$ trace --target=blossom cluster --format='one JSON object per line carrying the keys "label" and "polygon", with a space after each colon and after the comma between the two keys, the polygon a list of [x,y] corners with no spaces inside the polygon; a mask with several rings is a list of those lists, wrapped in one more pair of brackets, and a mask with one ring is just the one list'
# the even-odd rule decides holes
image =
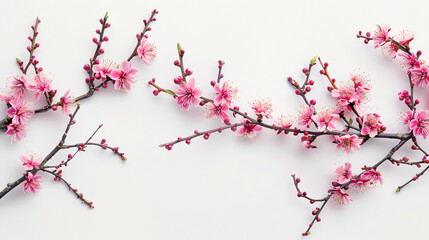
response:
{"label": "blossom cluster", "polygon": [[[27,37],[31,44],[27,48],[30,55],[28,63],[26,64],[18,58],[17,61],[21,74],[13,74],[9,77],[6,85],[0,93],[0,100],[4,102],[7,106],[6,117],[0,121],[0,127],[6,131],[6,135],[10,135],[13,141],[18,141],[25,137],[28,130],[29,122],[30,118],[35,114],[45,112],[50,110],[55,111],[60,107],[64,114],[68,115],[72,110],[76,103],[86,98],[90,97],[101,88],[107,88],[109,84],[112,84],[116,90],[122,90],[126,92],[130,90],[135,81],[137,70],[132,68],[130,61],[136,55],[147,64],[150,64],[156,57],[157,50],[154,44],[149,42],[146,32],[151,30],[149,24],[157,19],[154,16],[159,12],[155,9],[148,20],[144,20],[145,29],[136,35],[137,40],[137,44],[130,57],[119,65],[112,61],[107,59],[101,61],[97,58],[105,52],[101,45],[109,40],[104,31],[112,25],[107,21],[108,17],[107,12],[104,18],[100,19],[101,29],[96,30],[97,37],[91,39],[96,46],[95,54],[83,68],[89,75],[85,80],[89,91],[75,98],[70,94],[71,90],[66,90],[64,94],[57,102],[55,99],[57,92],[56,88],[52,85],[53,80],[49,74],[45,74],[43,67],[38,67],[39,61],[36,59],[35,52],[41,45],[35,41],[38,35],[37,28],[41,21],[37,19],[35,25],[32,26],[33,36]],[[35,109],[30,101],[32,98],[29,94],[34,94],[35,105],[40,105],[40,102],[45,102],[43,107]],[[27,73],[31,65],[35,69],[33,74]]]}

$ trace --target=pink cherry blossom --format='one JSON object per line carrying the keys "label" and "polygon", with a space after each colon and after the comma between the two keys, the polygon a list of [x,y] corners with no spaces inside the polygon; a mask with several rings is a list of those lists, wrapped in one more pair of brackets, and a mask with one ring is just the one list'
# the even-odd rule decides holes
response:
{"label": "pink cherry blossom", "polygon": [[104,81],[105,81],[108,75],[114,70],[115,70],[116,63],[110,60],[103,60],[101,64],[102,65],[94,65],[93,67],[93,71],[94,73],[99,75],[100,78]]}
{"label": "pink cherry blossom", "polygon": [[305,106],[301,106],[301,110],[298,112],[298,116],[297,119],[298,125],[303,126],[309,127],[312,121],[312,117],[314,113],[314,108],[311,106],[303,105]]}
{"label": "pink cherry blossom", "polygon": [[141,43],[141,44],[137,50],[137,53],[138,57],[142,58],[145,63],[149,65],[153,59],[155,59],[157,52],[156,53],[157,48],[153,44],[148,42],[146,38],[142,38]]}
{"label": "pink cherry blossom", "polygon": [[188,110],[189,109],[191,105],[198,105],[199,103],[199,99],[201,96],[201,90],[195,87],[195,81],[192,77],[188,82],[184,82],[180,85],[178,90],[176,91],[177,99],[177,103],[184,108]]}
{"label": "pink cherry blossom", "polygon": [[410,71],[411,76],[411,80],[414,85],[422,87],[422,86],[427,85],[429,84],[429,69],[427,65],[423,64],[415,64],[411,70]]}
{"label": "pink cherry blossom", "polygon": [[42,160],[34,155],[35,154],[21,154],[20,159],[23,163],[23,165],[26,171],[29,171],[34,169],[38,169],[38,167]]}
{"label": "pink cherry blossom", "polygon": [[318,112],[315,117],[315,121],[318,125],[318,130],[324,132],[328,131],[333,131],[336,129],[335,122],[336,122],[340,119],[339,116],[333,109],[329,108],[323,108],[322,110],[318,111]]}
{"label": "pink cherry blossom", "polygon": [[374,185],[379,182],[381,184],[383,184],[383,181],[381,177],[381,173],[376,171],[377,170],[372,169],[364,173],[360,176],[363,180],[368,180],[371,185]]}
{"label": "pink cherry blossom", "polygon": [[51,88],[52,79],[43,73],[38,73],[40,74],[36,74],[34,78],[34,84],[28,86],[28,89],[32,90],[36,92],[35,94],[36,100],[38,100],[42,94],[43,96],[44,94],[55,90],[56,89]]}
{"label": "pink cherry blossom", "polygon": [[26,136],[27,129],[25,125],[21,124],[12,124],[14,123],[7,125],[7,130],[5,134],[9,136],[11,136],[12,141],[19,141]]}
{"label": "pink cherry blossom", "polygon": [[406,124],[408,128],[408,132],[412,131],[411,130],[409,123],[410,123],[412,119],[413,120],[415,112],[410,110],[406,110],[405,113],[401,114],[400,113],[400,117],[403,119],[403,123],[405,126]]}
{"label": "pink cherry blossom", "polygon": [[273,112],[272,108],[272,104],[270,100],[268,99],[263,99],[261,100],[256,100],[251,104],[251,108],[253,109],[255,114],[264,117],[268,118],[272,118],[271,113]]}
{"label": "pink cherry blossom", "polygon": [[288,116],[280,115],[276,120],[274,125],[279,127],[286,128],[291,128],[291,127],[293,124],[294,120],[292,116]]}
{"label": "pink cherry blossom", "polygon": [[335,187],[337,188],[331,189],[327,192],[330,192],[332,194],[332,198],[336,200],[338,203],[342,204],[349,203],[350,199],[349,200],[349,195],[345,192],[339,187]]}
{"label": "pink cherry blossom", "polygon": [[236,87],[232,87],[229,81],[225,81],[222,85],[222,83],[217,83],[214,88],[216,95],[214,99],[214,102],[217,104],[221,103],[224,99],[229,106],[230,106],[232,102],[232,101],[236,96],[238,91]]}
{"label": "pink cherry blossom", "polygon": [[24,183],[24,191],[27,192],[35,193],[39,190],[41,189],[41,180],[38,179],[42,176],[36,176],[36,174],[33,175],[31,172],[28,172],[26,179]]}
{"label": "pink cherry blossom", "polygon": [[30,118],[34,113],[34,112],[31,108],[31,103],[28,102],[20,98],[16,99],[14,99],[10,101],[11,107],[7,109],[7,115],[12,118],[12,123],[17,124],[21,124],[25,125],[29,123],[28,122]]}
{"label": "pink cherry blossom", "polygon": [[351,165],[350,162],[345,163],[345,166],[338,167],[335,172],[336,174],[334,177],[334,178],[339,184],[343,184],[349,181],[352,177]]}
{"label": "pink cherry blossom", "polygon": [[344,108],[347,108],[349,104],[353,103],[358,104],[359,104],[360,100],[360,98],[359,94],[354,86],[354,85],[347,84],[343,84],[337,89],[332,90],[332,91],[331,95],[336,98],[337,98],[338,102],[338,104]]}
{"label": "pink cherry blossom", "polygon": [[360,177],[356,178],[358,179],[353,178],[350,180],[351,182],[349,186],[349,188],[356,190],[363,191],[367,189],[371,183],[372,182],[368,179],[364,178],[363,179],[361,175]]}
{"label": "pink cherry blossom", "polygon": [[401,30],[399,34],[395,35],[393,38],[398,42],[403,45],[406,45],[409,44],[413,39],[414,41],[415,33],[410,31],[411,30],[404,29],[402,30]]}
{"label": "pink cherry blossom", "polygon": [[69,90],[65,92],[64,96],[60,98],[61,102],[62,112],[65,114],[69,114],[70,112],[70,108],[73,107],[74,103],[75,102],[73,97],[69,95],[70,90]]}
{"label": "pink cherry blossom", "polygon": [[429,114],[427,110],[421,110],[415,115],[414,119],[409,122],[409,128],[414,132],[412,133],[416,136],[422,135],[425,140],[429,134],[429,121],[428,123],[429,118]]}
{"label": "pink cherry blossom", "polygon": [[0,100],[5,102],[6,103],[10,103],[11,100],[15,99],[15,98],[11,92],[7,92],[0,94]]}
{"label": "pink cherry blossom", "polygon": [[391,30],[388,25],[386,25],[382,27],[378,26],[378,27],[374,32],[373,43],[374,41],[375,47],[375,48],[379,47],[385,44],[387,40],[388,40],[390,36],[389,35],[389,31]]}
{"label": "pink cherry blossom", "polygon": [[137,70],[131,68],[131,64],[127,61],[123,61],[119,68],[119,69],[112,70],[112,71],[108,76],[114,80],[115,80],[114,88],[117,90],[121,88],[124,92],[128,92],[131,88],[131,86],[135,81]]}
{"label": "pink cherry blossom", "polygon": [[378,130],[383,126],[381,120],[380,122],[380,117],[379,115],[375,113],[370,113],[372,114],[367,114],[363,116],[363,125],[366,127],[362,128],[361,133],[364,135],[368,135],[372,138],[376,136],[378,134]]}
{"label": "pink cherry blossom", "polygon": [[333,137],[335,141],[337,144],[337,149],[341,149],[347,153],[345,154],[350,154],[352,149],[353,150],[356,151],[360,150],[360,144],[361,144],[363,140],[361,139],[359,139],[359,137],[355,135],[347,135],[349,134],[341,136],[334,135]]}
{"label": "pink cherry blossom", "polygon": [[238,134],[249,137],[250,138],[254,138],[256,135],[256,133],[262,130],[262,127],[258,125],[254,124],[250,124],[250,121],[243,119],[240,121],[243,123],[248,123],[244,125],[237,131]]}
{"label": "pink cherry blossom", "polygon": [[350,80],[354,83],[354,87],[366,93],[366,92],[370,91],[370,86],[369,81],[370,81],[366,75],[359,73],[350,73]]}
{"label": "pink cherry blossom", "polygon": [[12,75],[12,79],[10,89],[12,94],[14,98],[20,98],[24,96],[27,89],[28,81],[26,75],[22,75],[21,77],[15,76],[17,75]]}
{"label": "pink cherry blossom", "polygon": [[313,137],[309,136],[302,136],[301,139],[301,144],[303,147],[308,149],[313,148],[317,148],[317,146],[311,145],[311,144],[314,139]]}
{"label": "pink cherry blossom", "polygon": [[229,117],[228,115],[229,107],[227,103],[219,104],[216,105],[216,104],[210,102],[209,104],[208,102],[208,108],[210,112],[206,114],[206,117],[209,118],[215,117],[220,119],[225,122],[229,122]]}
{"label": "pink cherry blossom", "polygon": [[413,53],[410,55],[404,52],[399,52],[398,55],[403,58],[400,59],[400,63],[408,74],[412,68],[417,65],[420,65],[420,63],[417,59],[415,54]]}

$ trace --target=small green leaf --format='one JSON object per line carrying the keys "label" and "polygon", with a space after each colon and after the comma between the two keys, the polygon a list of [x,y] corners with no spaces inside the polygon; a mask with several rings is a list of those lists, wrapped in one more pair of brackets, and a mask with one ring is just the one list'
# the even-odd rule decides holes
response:
{"label": "small green leaf", "polygon": [[311,60],[310,64],[312,65],[316,63],[318,57],[316,56],[314,56]]}
{"label": "small green leaf", "polygon": [[353,120],[352,117],[350,117],[349,122],[351,124],[353,124]]}
{"label": "small green leaf", "polygon": [[18,63],[22,61],[18,58],[16,58],[16,60]]}
{"label": "small green leaf", "polygon": [[177,47],[178,51],[181,51],[182,49],[181,45],[179,44],[181,43],[177,43]]}
{"label": "small green leaf", "polygon": [[397,188],[396,192],[397,194],[400,190],[400,188]]}
{"label": "small green leaf", "polygon": [[165,89],[165,92],[171,95],[175,95],[176,94],[172,91],[167,89]]}
{"label": "small green leaf", "polygon": [[107,19],[108,17],[108,13],[107,11],[104,17],[104,19]]}

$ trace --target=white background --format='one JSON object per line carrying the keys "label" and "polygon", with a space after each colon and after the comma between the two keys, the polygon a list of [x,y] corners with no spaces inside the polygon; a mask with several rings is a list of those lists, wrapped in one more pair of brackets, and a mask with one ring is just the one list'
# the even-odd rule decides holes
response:
{"label": "white background", "polygon": [[[185,65],[194,71],[194,77],[205,96],[212,97],[214,92],[208,83],[217,76],[217,60],[226,60],[224,71],[225,79],[232,80],[240,91],[237,103],[243,110],[249,110],[248,103],[258,96],[272,98],[275,114],[294,114],[302,102],[293,92],[284,79],[289,75],[302,80],[301,70],[315,54],[330,62],[330,74],[337,79],[347,79],[349,73],[358,67],[371,77],[373,89],[372,96],[364,112],[377,111],[390,132],[403,132],[398,115],[406,107],[397,100],[397,92],[407,87],[407,80],[399,65],[354,36],[358,30],[373,30],[376,24],[390,24],[394,33],[405,27],[417,33],[412,48],[428,52],[427,4],[409,1],[396,4],[391,1],[304,1],[264,1],[153,1],[15,1],[3,0],[0,4],[0,72],[1,86],[12,72],[18,73],[14,57],[27,58],[27,38],[37,15],[42,21],[39,31],[37,58],[46,73],[50,73],[60,94],[69,89],[75,97],[86,91],[84,65],[93,54],[95,47],[91,40],[99,26],[98,20],[108,10],[112,27],[106,31],[110,41],[106,43],[104,56],[119,63],[128,57],[135,45],[135,34],[142,30],[142,21],[156,7],[160,12],[149,36],[158,46],[158,58],[150,67],[135,59],[131,63],[139,70],[135,87],[127,95],[110,89],[83,102],[75,125],[70,132],[68,143],[84,141],[101,122],[105,125],[95,139],[107,138],[109,144],[118,146],[127,153],[128,161],[122,162],[110,153],[97,149],[88,149],[86,153],[79,154],[65,170],[63,176],[95,203],[95,209],[91,210],[81,203],[60,183],[54,182],[50,176],[44,175],[43,189],[35,195],[24,194],[21,185],[0,201],[0,239],[152,239],[299,239],[312,218],[313,205],[297,197],[290,175],[295,173],[302,179],[301,188],[316,197],[326,196],[335,168],[350,160],[356,173],[364,164],[371,165],[381,159],[397,140],[370,140],[361,151],[348,156],[336,150],[329,137],[317,139],[318,149],[309,151],[301,148],[298,138],[276,134],[265,130],[251,141],[229,131],[212,135],[209,141],[195,139],[190,146],[178,144],[170,152],[156,146],[181,136],[190,135],[195,129],[203,130],[219,126],[220,121],[204,119],[204,109],[194,107],[188,112],[181,108],[167,95],[153,96],[146,82],[155,76],[160,85],[174,89],[172,79],[180,73],[172,62],[177,59],[176,43],[180,42],[186,51]],[[364,193],[351,194],[353,201],[347,207],[330,203],[321,215],[322,221],[313,228],[310,239],[423,239],[426,233],[429,193],[426,186],[429,182],[426,176],[395,195],[396,187],[411,178],[418,170],[414,167],[395,167],[387,163],[380,168],[385,184]],[[8,136],[0,136],[0,183],[2,187],[21,176],[23,170],[18,156],[28,150],[44,156],[57,144],[68,118],[59,112],[50,112],[33,117],[28,137],[20,142],[11,144]],[[318,106],[333,103],[326,91],[327,81],[314,71],[313,78],[316,83],[310,96],[318,98]],[[63,160],[68,151],[55,157],[56,161]],[[418,154],[407,154],[417,160]],[[4,113],[6,106],[0,106],[0,111]],[[428,100],[420,99],[427,106]]]}

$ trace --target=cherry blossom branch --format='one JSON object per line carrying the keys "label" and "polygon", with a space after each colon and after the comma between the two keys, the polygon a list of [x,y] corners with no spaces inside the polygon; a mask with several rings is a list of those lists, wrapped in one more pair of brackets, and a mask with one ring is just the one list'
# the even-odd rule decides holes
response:
{"label": "cherry blossom branch", "polygon": [[[84,198],[82,193],[79,193],[77,189],[73,189],[71,184],[62,177],[62,171],[61,167],[66,166],[69,161],[77,154],[77,152],[84,151],[85,146],[90,145],[112,150],[116,154],[120,156],[124,161],[124,154],[118,152],[119,147],[113,148],[106,145],[104,138],[101,144],[89,142],[103,125],[99,125],[99,126],[88,139],[84,144],[78,144],[66,145],[65,142],[72,125],[76,123],[74,120],[79,109],[81,108],[79,104],[74,112],[75,113],[69,115],[70,118],[65,130],[59,142],[49,154],[44,159],[39,161],[32,156],[31,159],[26,158],[25,156],[21,155],[21,159],[24,163],[26,170],[22,177],[13,182],[9,183],[0,193],[0,199],[4,197],[8,193],[22,183],[24,183],[24,189],[33,193],[40,189],[40,176],[35,175],[40,171],[48,173],[54,176],[54,181],[61,181],[68,186],[69,190],[72,190],[73,192],[80,200],[91,208],[93,208],[93,203]],[[62,161],[59,165],[53,166],[47,166],[46,164],[53,159],[57,152],[75,147],[79,149],[72,156],[70,153],[67,162]],[[56,168],[53,170],[47,170],[50,168]]]}
{"label": "cherry blossom branch", "polygon": [[[69,91],[57,102],[53,101],[57,91],[50,86],[52,80],[42,73],[43,68],[36,68],[37,61],[34,55],[34,50],[40,46],[36,41],[37,31],[40,21],[37,17],[35,26],[32,26],[33,32],[33,37],[28,37],[32,44],[27,48],[30,53],[30,60],[24,69],[22,60],[16,59],[23,74],[21,77],[13,75],[13,81],[6,95],[0,95],[0,100],[5,101],[8,108],[6,116],[0,120],[0,128],[6,132],[6,135],[11,135],[13,140],[19,141],[21,138],[25,137],[29,119],[32,115],[46,112],[51,110],[56,111],[60,106],[64,113],[68,114],[71,107],[75,104],[83,100],[91,97],[98,91],[103,88],[107,88],[109,83],[113,85],[115,89],[129,91],[131,86],[134,81],[136,70],[131,68],[129,62],[136,54],[147,64],[156,57],[156,49],[154,45],[148,42],[146,32],[151,30],[150,24],[156,20],[155,16],[159,11],[153,10],[148,21],[144,20],[145,27],[141,33],[137,34],[137,42],[136,46],[128,60],[123,62],[119,67],[110,60],[105,60],[100,64],[99,56],[105,52],[101,45],[109,40],[104,31],[112,25],[107,21],[108,17],[107,12],[101,20],[100,18],[101,30],[97,29],[98,38],[95,37],[91,40],[97,45],[94,53],[90,59],[89,64],[85,64],[83,68],[89,74],[85,81],[88,86],[88,91],[77,97],[73,97],[69,95]],[[40,108],[32,109],[30,103],[22,98],[27,91],[34,91],[36,95],[36,101],[40,95],[45,96],[46,104]],[[36,74],[34,77],[26,75],[30,64],[34,65]],[[21,118],[11,114],[12,113],[17,114],[21,112],[25,112],[25,117]],[[96,85],[95,80],[101,80]]]}
{"label": "cherry blossom branch", "polygon": [[156,21],[155,15],[159,13],[156,9],[154,9],[151,14],[148,20],[144,19],[143,21],[145,26],[143,30],[140,34],[137,34],[137,43],[132,53],[127,60],[129,62],[136,56],[138,48],[140,47],[141,43],[141,42],[147,31],[151,31],[151,29],[149,25],[153,22]]}

